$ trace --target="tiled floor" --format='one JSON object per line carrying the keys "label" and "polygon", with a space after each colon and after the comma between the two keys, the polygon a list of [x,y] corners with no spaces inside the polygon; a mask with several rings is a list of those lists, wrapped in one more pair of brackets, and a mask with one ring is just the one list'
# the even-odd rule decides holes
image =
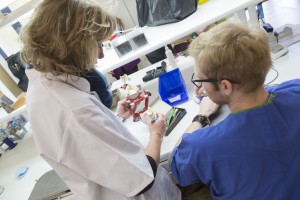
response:
{"label": "tiled floor", "polygon": [[[51,167],[40,157],[38,153],[32,136],[30,132],[28,132],[23,139],[18,141],[18,145],[13,149],[5,152],[0,159],[0,185],[5,188],[4,192],[0,196],[0,200],[23,200],[28,199],[37,179],[41,176],[47,171],[51,170]],[[27,174],[23,178],[19,179],[17,177],[16,171],[23,167],[29,167]],[[16,199],[11,199],[12,196]]]}
{"label": "tiled floor", "polygon": [[[15,149],[6,152],[0,159],[0,185],[5,187],[4,193],[0,195],[0,200],[11,200],[10,196],[14,195],[17,200],[29,199],[28,198],[36,180],[45,172],[52,168],[43,160],[38,155],[33,139],[29,132]],[[269,0],[263,4],[266,22],[268,22],[276,29],[281,27],[286,24],[300,24],[300,0]],[[210,200],[209,191],[207,187],[200,187],[198,184],[182,189],[183,193],[183,200]],[[17,179],[15,171],[19,168],[27,165],[29,169],[26,175],[21,179]],[[299,55],[300,55],[300,45],[294,45],[288,49]]]}

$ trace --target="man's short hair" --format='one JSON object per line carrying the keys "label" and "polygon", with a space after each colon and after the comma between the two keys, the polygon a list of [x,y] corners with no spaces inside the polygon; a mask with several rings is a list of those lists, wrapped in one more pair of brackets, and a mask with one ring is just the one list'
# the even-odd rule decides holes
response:
{"label": "man's short hair", "polygon": [[238,88],[243,92],[253,92],[264,83],[266,75],[272,65],[267,34],[263,30],[256,26],[254,27],[249,27],[230,22],[223,22],[206,32],[202,33],[190,44],[189,51],[190,55],[194,57],[200,70],[209,78],[215,78],[219,80],[226,79],[234,82],[238,82]]}

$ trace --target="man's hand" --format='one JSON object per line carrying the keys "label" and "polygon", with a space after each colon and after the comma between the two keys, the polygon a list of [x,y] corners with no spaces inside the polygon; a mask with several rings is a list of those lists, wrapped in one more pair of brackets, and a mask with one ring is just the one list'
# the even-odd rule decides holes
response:
{"label": "man's hand", "polygon": [[194,92],[196,96],[199,96],[204,95],[205,97],[204,92],[204,88],[203,87],[199,88],[195,86],[194,87]]}
{"label": "man's hand", "polygon": [[201,101],[200,105],[199,114],[204,115],[208,117],[212,114],[216,112],[218,110],[219,106],[219,105],[215,103],[208,97],[203,97],[203,99]]}
{"label": "man's hand", "polygon": [[199,114],[204,115],[208,117],[212,114],[216,112],[218,110],[219,106],[220,105],[215,104],[206,94],[203,87],[199,88],[198,87],[194,87],[194,92],[196,96],[203,96],[203,97],[200,104]]}

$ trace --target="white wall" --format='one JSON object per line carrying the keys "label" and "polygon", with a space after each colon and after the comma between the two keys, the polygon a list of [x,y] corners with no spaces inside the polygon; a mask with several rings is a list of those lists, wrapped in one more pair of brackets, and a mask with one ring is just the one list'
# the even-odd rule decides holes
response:
{"label": "white wall", "polygon": [[15,0],[14,0],[1,0],[0,3],[0,9],[1,9],[7,6],[8,5],[12,5],[14,1],[15,3]]}
{"label": "white wall", "polygon": [[[11,24],[13,24],[18,21],[22,24],[22,26],[26,24],[29,21],[32,11],[31,11],[17,19],[7,25],[0,27],[0,46],[7,56],[9,56],[16,53],[21,50],[20,49],[20,45],[17,32],[12,28]],[[12,12],[18,8],[22,5],[27,3],[31,1],[32,0],[18,0],[20,1],[12,0],[7,0],[3,1],[4,0],[0,1],[0,10],[8,5],[9,5],[9,7],[12,11]],[[0,63],[1,65],[5,70],[12,78],[17,84],[19,80],[15,77],[14,76],[9,69],[7,63],[4,58],[0,55]]]}
{"label": "white wall", "polygon": [[[137,12],[136,9],[136,0],[118,0],[119,5],[117,17],[121,18],[124,24],[126,29],[132,28],[136,26],[138,26]],[[128,9],[129,12],[127,12],[127,7]]]}

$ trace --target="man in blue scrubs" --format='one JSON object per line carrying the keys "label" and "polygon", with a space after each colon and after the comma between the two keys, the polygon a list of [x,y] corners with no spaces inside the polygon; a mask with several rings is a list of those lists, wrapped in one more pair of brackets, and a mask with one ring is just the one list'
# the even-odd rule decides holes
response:
{"label": "man in blue scrubs", "polygon": [[[171,166],[172,171],[181,186],[186,186],[198,182],[206,184],[210,189],[213,199],[224,200],[279,200],[283,199],[292,200],[300,200],[300,79],[287,81],[277,86],[265,90],[263,85],[267,74],[272,64],[267,36],[263,30],[253,27],[246,27],[229,22],[225,22],[198,36],[189,47],[190,54],[195,58],[195,72],[192,77],[197,93],[201,94],[204,90],[208,97],[204,97],[200,105],[199,114],[194,118],[192,123],[175,148],[172,155]],[[209,126],[209,118],[218,108],[222,104],[228,104],[231,113],[221,122],[213,126]]]}

